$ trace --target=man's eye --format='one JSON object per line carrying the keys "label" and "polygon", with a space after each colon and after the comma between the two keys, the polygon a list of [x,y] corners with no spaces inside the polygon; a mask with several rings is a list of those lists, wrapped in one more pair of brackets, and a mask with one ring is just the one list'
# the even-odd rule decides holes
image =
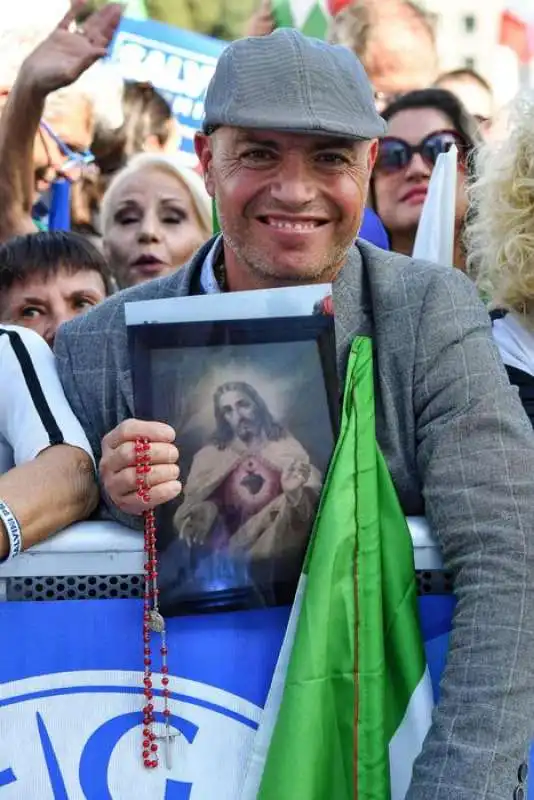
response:
{"label": "man's eye", "polygon": [[322,153],[317,156],[317,160],[322,163],[335,166],[346,164],[348,163],[347,157],[342,154],[338,153]]}
{"label": "man's eye", "polygon": [[264,149],[259,148],[255,148],[244,152],[242,156],[245,160],[258,163],[264,162],[268,162],[274,159],[274,155],[271,151]]}
{"label": "man's eye", "polygon": [[82,311],[92,307],[97,304],[94,300],[87,298],[81,298],[76,301],[75,308]]}
{"label": "man's eye", "polygon": [[20,315],[22,318],[29,319],[34,319],[38,317],[44,313],[40,308],[29,306],[22,309]]}

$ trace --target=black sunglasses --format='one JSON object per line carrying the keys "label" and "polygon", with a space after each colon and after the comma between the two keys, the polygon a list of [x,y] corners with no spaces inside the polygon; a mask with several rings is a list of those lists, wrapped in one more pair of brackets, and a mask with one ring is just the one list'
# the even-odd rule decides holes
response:
{"label": "black sunglasses", "polygon": [[427,135],[418,145],[411,145],[402,139],[394,137],[386,137],[380,141],[376,169],[385,172],[395,172],[406,168],[411,162],[417,152],[429,167],[433,168],[439,155],[448,152],[452,145],[457,145],[459,152],[460,160],[462,160],[465,149],[465,143],[460,135],[454,130],[440,130]]}

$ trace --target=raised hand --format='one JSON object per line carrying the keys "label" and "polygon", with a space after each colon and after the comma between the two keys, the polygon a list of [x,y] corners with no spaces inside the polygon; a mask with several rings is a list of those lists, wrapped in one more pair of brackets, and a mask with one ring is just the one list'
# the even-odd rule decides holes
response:
{"label": "raised hand", "polygon": [[[175,498],[181,491],[177,461],[179,454],[174,444],[175,432],[170,426],[163,423],[131,419],[123,421],[102,439],[102,454],[99,467],[100,481],[105,491],[115,506],[124,512],[133,515],[140,515],[145,511]],[[150,496],[150,502],[146,503],[137,496],[135,443],[137,439],[146,437],[151,441],[151,469],[147,476]]]}
{"label": "raised hand", "polygon": [[44,96],[56,90],[69,85],[75,81],[98,60],[106,55],[107,49],[120,22],[123,7],[118,2],[107,5],[90,15],[80,27],[76,25],[75,18],[86,3],[77,3],[64,17],[53,32],[29,55],[22,67],[25,79],[30,81],[37,91]]}

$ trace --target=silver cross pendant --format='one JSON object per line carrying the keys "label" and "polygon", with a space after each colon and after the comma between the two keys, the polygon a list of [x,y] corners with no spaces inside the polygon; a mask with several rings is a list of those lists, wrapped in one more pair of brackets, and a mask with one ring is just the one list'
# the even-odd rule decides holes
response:
{"label": "silver cross pendant", "polygon": [[164,750],[165,766],[169,771],[172,767],[172,740],[181,736],[179,732],[175,733],[171,733],[170,724],[167,722],[165,726],[165,733],[160,736],[156,736],[156,740],[160,740],[164,742]]}

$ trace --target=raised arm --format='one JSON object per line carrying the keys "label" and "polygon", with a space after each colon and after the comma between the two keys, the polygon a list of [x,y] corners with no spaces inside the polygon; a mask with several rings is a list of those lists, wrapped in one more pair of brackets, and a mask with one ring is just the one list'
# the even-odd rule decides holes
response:
{"label": "raised arm", "polygon": [[414,377],[414,403],[417,422],[418,460],[428,521],[441,546],[445,569],[453,571],[457,602],[440,699],[428,737],[414,769],[413,783],[405,800],[485,800],[512,797],[520,764],[526,759],[534,731],[534,685],[532,679],[534,651],[534,435],[516,393],[509,383],[492,338],[488,317],[471,283],[454,269],[437,276],[429,285],[420,320]]}
{"label": "raised arm", "polygon": [[29,547],[75,521],[86,518],[96,506],[98,498],[94,464],[89,444],[63,393],[56,370],[53,354],[44,341],[32,331],[5,326],[0,328],[0,365],[4,387],[10,387],[0,398],[0,438],[12,454],[12,468],[0,476],[0,558],[5,558],[10,550],[6,528],[12,516],[20,529],[23,548]]}
{"label": "raised arm", "polygon": [[38,131],[47,96],[52,92],[69,85],[78,79],[80,75],[107,52],[107,47],[120,20],[122,7],[111,3],[87,18],[81,31],[68,31],[75,18],[76,9],[69,12],[54,31],[36,49],[24,62],[0,118],[0,240],[5,240],[15,235],[31,232],[36,229],[31,216],[35,193],[33,159],[34,141]]}
{"label": "raised arm", "polygon": [[36,229],[31,216],[34,194],[33,145],[44,106],[44,97],[40,96],[29,83],[21,70],[19,77],[9,96],[0,119],[0,207],[3,211],[0,215],[0,241],[4,241],[15,235],[34,232]]}

